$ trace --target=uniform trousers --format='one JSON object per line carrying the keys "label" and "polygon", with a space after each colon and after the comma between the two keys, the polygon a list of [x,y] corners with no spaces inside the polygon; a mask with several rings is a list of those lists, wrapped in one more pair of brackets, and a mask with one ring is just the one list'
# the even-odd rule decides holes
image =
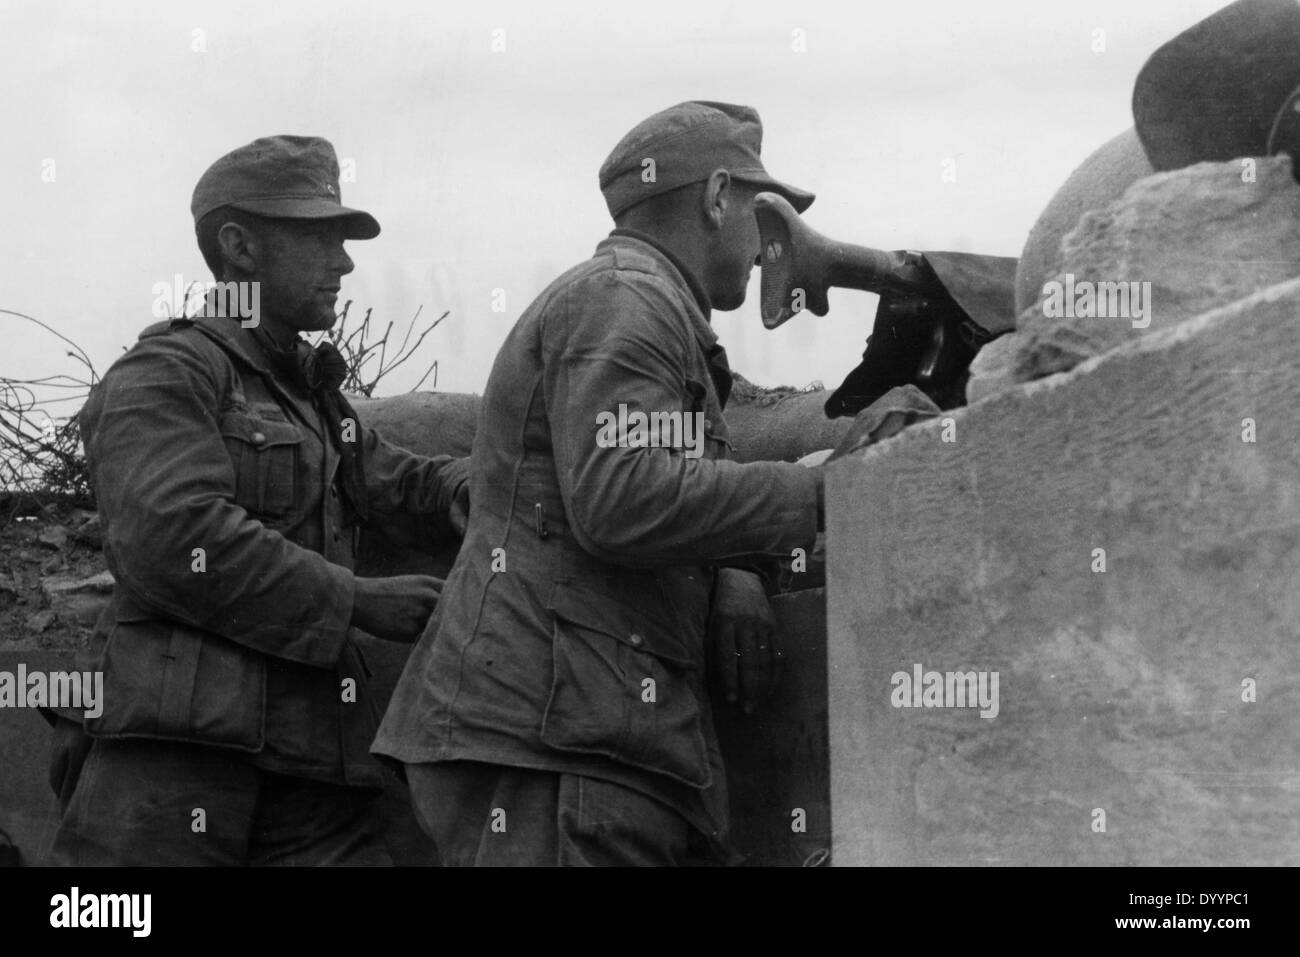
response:
{"label": "uniform trousers", "polygon": [[74,782],[52,781],[65,806],[51,848],[51,863],[58,865],[262,866],[327,865],[384,866],[392,863],[385,841],[379,789],[348,786],[277,773],[254,766],[246,757],[223,749],[146,739],[94,741]]}
{"label": "uniform trousers", "polygon": [[672,808],[631,788],[582,775],[465,761],[406,764],[406,774],[416,818],[435,844],[444,866],[670,866],[696,863],[700,849],[695,830]]}

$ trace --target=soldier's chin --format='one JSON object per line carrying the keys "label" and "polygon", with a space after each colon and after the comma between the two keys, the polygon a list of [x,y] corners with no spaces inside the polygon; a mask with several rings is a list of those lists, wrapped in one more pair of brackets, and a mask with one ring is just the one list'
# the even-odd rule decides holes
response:
{"label": "soldier's chin", "polygon": [[711,304],[714,310],[725,312],[733,311],[740,308],[744,304],[747,295],[747,291],[746,287],[742,287],[734,291],[714,300]]}
{"label": "soldier's chin", "polygon": [[299,311],[297,325],[300,331],[309,332],[326,331],[332,328],[338,321],[338,315],[332,307],[328,307],[313,303],[307,305]]}

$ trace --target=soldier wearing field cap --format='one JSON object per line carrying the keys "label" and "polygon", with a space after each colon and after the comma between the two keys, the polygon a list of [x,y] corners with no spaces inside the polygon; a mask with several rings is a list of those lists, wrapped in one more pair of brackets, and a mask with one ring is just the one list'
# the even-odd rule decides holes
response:
{"label": "soldier wearing field cap", "polygon": [[[447,865],[663,864],[729,856],[725,775],[711,716],[710,669],[722,694],[749,712],[773,686],[780,657],[763,583],[753,569],[813,545],[820,511],[820,476],[795,464],[732,462],[724,410],[733,381],[725,353],[710,325],[711,310],[739,308],[761,247],[751,204],[759,191],[775,190],[803,210],[814,196],[770,177],[760,158],[762,126],[754,109],[722,103],[688,101],[653,115],[623,137],[600,169],[599,184],[616,227],[589,259],[555,280],[520,317],[497,357],[482,401],[471,466],[473,510],[462,549],[445,586],[438,616],[418,642],[391,702],[373,750],[404,763],[416,813]],[[690,422],[699,433],[645,435],[600,427],[618,415]]]}
{"label": "soldier wearing field cap", "polygon": [[[317,137],[277,136],[257,140],[220,158],[200,177],[191,206],[199,248],[217,280],[235,288],[235,296],[211,295],[201,316],[152,324],[95,388],[79,418],[104,529],[105,555],[115,580],[113,603],[95,628],[93,669],[104,672],[103,713],[71,726],[62,714],[52,781],[65,806],[53,849],[57,864],[388,864],[376,802],[384,771],[367,752],[380,716],[356,629],[399,643],[413,641],[435,607],[441,582],[429,576],[360,579],[353,572],[360,529],[401,530],[409,543],[434,547],[457,533],[453,511],[466,508],[464,463],[409,454],[363,426],[340,389],[347,365],[328,342],[313,351],[299,335],[332,327],[342,277],[354,268],[343,242],[378,236],[379,225],[371,214],[342,205],[334,147]],[[253,314],[233,313],[231,303],[256,304]]]}

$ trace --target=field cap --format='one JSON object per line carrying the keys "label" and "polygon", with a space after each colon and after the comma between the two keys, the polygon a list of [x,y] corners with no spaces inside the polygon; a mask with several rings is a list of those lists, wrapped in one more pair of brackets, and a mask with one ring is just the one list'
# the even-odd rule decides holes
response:
{"label": "field cap", "polygon": [[724,168],[736,179],[753,184],[784,196],[800,214],[814,201],[814,194],[778,181],[768,174],[760,158],[762,126],[758,113],[752,107],[709,101],[689,101],[675,105],[644,120],[625,135],[601,166],[598,182],[612,217],[648,198],[707,178],[715,169]]}
{"label": "field cap", "polygon": [[258,139],[221,157],[203,174],[194,190],[191,209],[196,225],[204,215],[225,205],[270,218],[289,219],[317,219],[346,218],[347,239],[372,239],[380,233],[380,226],[371,214],[341,205],[338,162],[332,143],[318,137],[281,135]]}

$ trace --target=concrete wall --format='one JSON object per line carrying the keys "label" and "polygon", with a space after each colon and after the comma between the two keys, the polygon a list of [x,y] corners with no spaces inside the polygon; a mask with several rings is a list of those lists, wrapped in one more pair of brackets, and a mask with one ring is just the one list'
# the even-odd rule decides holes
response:
{"label": "concrete wall", "polygon": [[[833,466],[828,479],[829,725],[834,856],[836,864],[1300,864],[1300,409],[1300,281],[1292,281],[1088,361],[1072,371],[1013,389],[951,414],[956,441],[944,442],[945,420],[928,422]],[[924,670],[999,672],[999,711],[984,719],[975,708],[894,708],[892,675]],[[1255,419],[1256,442],[1242,442],[1245,418]]]}
{"label": "concrete wall", "polygon": [[[1015,332],[992,341],[974,359],[966,394],[971,403],[1007,387],[1063,371],[1141,336],[1153,334],[1296,275],[1300,233],[1300,188],[1292,174],[1292,161],[1288,155],[1208,163],[1134,180],[1133,138],[1125,134],[1094,155],[1058,193],[1031,237],[1017,282],[1021,294],[1029,292],[1027,274],[1039,271],[1033,302],[1019,313]],[[1099,319],[1081,289],[1090,283],[1135,283],[1141,300],[1114,303],[1125,316]],[[1122,194],[1084,213],[1048,256],[1046,248],[1071,212],[1123,185]],[[1058,296],[1057,307],[1072,299],[1064,315],[1047,305]]]}

